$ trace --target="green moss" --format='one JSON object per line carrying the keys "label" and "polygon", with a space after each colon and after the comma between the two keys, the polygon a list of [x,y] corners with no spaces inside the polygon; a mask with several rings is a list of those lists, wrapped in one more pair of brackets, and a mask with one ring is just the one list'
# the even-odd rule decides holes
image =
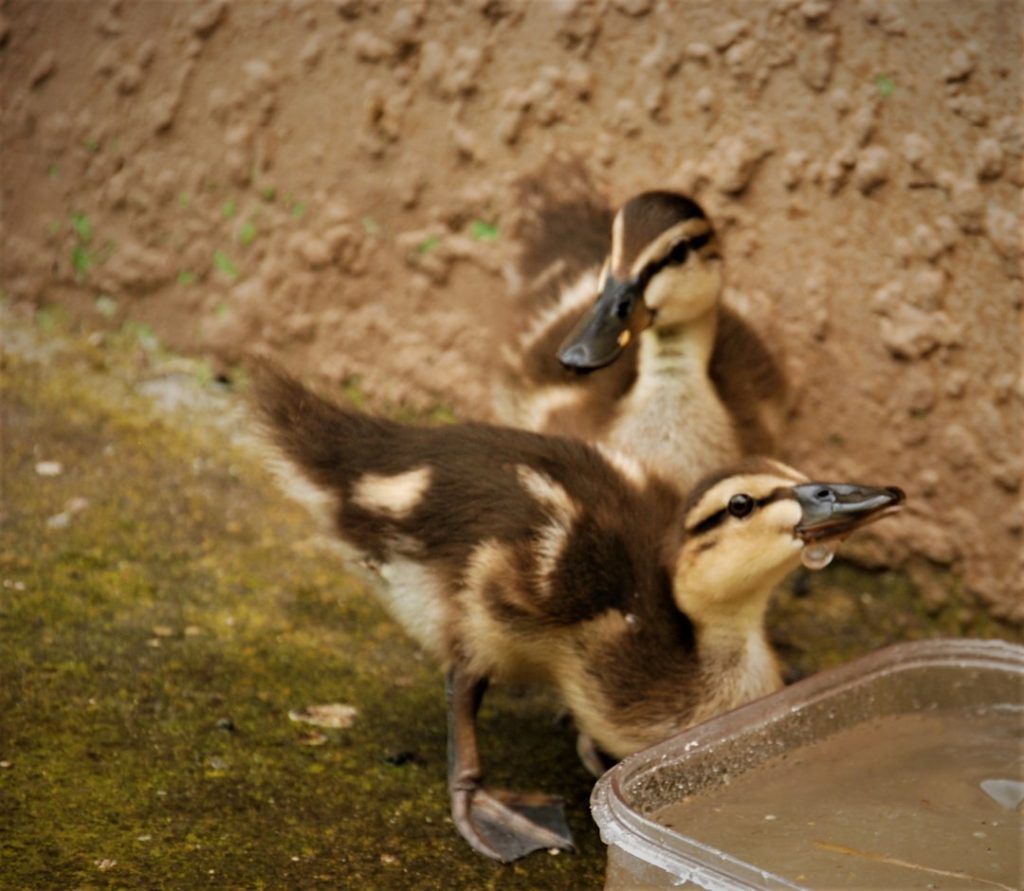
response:
{"label": "green moss", "polygon": [[[133,388],[139,371],[158,376],[166,359],[126,335],[104,350],[85,346],[57,350],[44,365],[7,354],[2,379],[6,435],[3,463],[5,521],[0,549],[0,760],[10,764],[0,771],[0,887],[154,888],[259,887],[575,888],[600,886],[605,854],[587,812],[590,782],[575,760],[571,732],[553,725],[553,702],[498,688],[487,700],[481,719],[482,746],[494,783],[564,794],[581,852],[573,856],[540,854],[507,868],[473,854],[451,827],[445,785],[445,716],[441,675],[385,616],[365,587],[312,544],[315,533],[303,513],[280,499],[247,455],[233,448],[213,423],[224,407],[178,415],[158,414]],[[288,710],[319,702],[347,702],[360,711],[350,730],[324,731],[325,742],[288,718]],[[63,529],[47,525],[74,497],[88,500]],[[56,478],[35,475],[38,460],[60,460],[65,470]]]}

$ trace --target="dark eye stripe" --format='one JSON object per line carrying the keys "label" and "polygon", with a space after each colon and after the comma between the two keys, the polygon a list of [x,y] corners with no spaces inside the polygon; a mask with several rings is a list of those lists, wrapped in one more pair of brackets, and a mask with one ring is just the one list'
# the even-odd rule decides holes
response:
{"label": "dark eye stripe", "polygon": [[[713,513],[685,531],[688,536],[700,536],[716,528],[731,516],[727,507]],[[787,487],[774,490],[766,496],[755,501],[755,510],[777,500],[788,497],[790,491]],[[752,515],[754,511],[747,515]]]}
{"label": "dark eye stripe", "polygon": [[675,243],[666,255],[647,264],[636,276],[637,283],[641,291],[645,289],[651,278],[664,268],[672,263],[671,255],[673,250],[680,245],[685,244],[691,252],[696,251],[708,243],[712,233],[709,231]]}

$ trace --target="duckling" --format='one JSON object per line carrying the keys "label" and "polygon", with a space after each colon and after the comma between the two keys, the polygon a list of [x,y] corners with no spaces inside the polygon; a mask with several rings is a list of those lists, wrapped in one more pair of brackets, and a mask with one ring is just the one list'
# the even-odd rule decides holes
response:
{"label": "duckling", "polygon": [[547,795],[493,790],[485,786],[475,727],[476,714],[491,679],[541,682],[554,688],[582,730],[601,750],[618,759],[705,718],[781,687],[780,672],[762,626],[770,591],[798,562],[807,543],[830,547],[856,528],[897,508],[904,498],[899,489],[815,483],[781,463],[761,458],[707,477],[687,495],[655,474],[577,440],[482,424],[418,428],[348,410],[321,398],[272,365],[255,366],[253,404],[277,467],[292,489],[326,520],[350,552],[380,573],[382,600],[403,626],[446,670],[448,710],[448,786],[454,823],[469,845],[488,857],[507,862],[539,849],[571,849],[572,841],[560,801]]}
{"label": "duckling", "polygon": [[[655,190],[632,198],[616,213],[611,226],[611,248],[599,271],[591,268],[562,293],[556,305],[542,313],[517,346],[506,354],[506,369],[496,389],[496,409],[501,420],[541,432],[576,436],[624,450],[686,488],[707,472],[747,454],[772,452],[784,413],[785,379],[764,344],[735,313],[718,305],[722,284],[722,260],[715,231],[700,205],[686,196]],[[544,261],[548,270],[561,268],[539,244],[548,236],[565,241],[566,214],[579,230],[586,207],[570,201],[537,214],[537,233],[528,241],[522,262],[524,277],[543,281],[548,273],[537,269]],[[578,247],[563,265],[572,270],[583,265]],[[583,246],[595,243],[593,237],[583,238]]]}

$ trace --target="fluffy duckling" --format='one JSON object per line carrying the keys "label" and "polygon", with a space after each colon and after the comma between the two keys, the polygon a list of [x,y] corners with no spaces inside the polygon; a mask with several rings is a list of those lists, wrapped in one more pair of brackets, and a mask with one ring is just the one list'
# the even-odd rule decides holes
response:
{"label": "fluffy duckling", "polygon": [[281,474],[292,490],[325,519],[356,558],[377,569],[383,602],[411,635],[443,665],[447,673],[449,738],[448,781],[454,825],[474,849],[497,860],[510,861],[538,849],[572,847],[561,804],[549,796],[492,790],[485,787],[475,728],[477,710],[491,678],[541,682],[555,689],[583,732],[601,749],[618,759],[707,717],[779,688],[782,680],[761,621],[772,589],[799,561],[805,544],[835,541],[897,507],[904,498],[899,490],[808,482],[800,473],[775,461],[758,460],[706,478],[686,497],[660,478],[579,441],[480,424],[419,428],[365,415],[328,402],[270,365],[255,367],[254,404]]}
{"label": "fluffy duckling", "polygon": [[[496,407],[502,420],[542,432],[578,436],[622,449],[686,488],[710,470],[737,460],[743,454],[772,452],[784,411],[786,382],[766,347],[735,313],[719,307],[723,265],[714,229],[699,204],[674,192],[645,192],[628,201],[612,219],[610,250],[599,270],[586,271],[533,326],[506,358],[506,370],[496,392]],[[586,207],[572,201],[538,214],[537,229],[521,263],[525,278],[544,277],[537,267],[545,261],[549,270],[560,268],[536,243],[560,237],[565,242],[566,214],[579,229]],[[579,250],[565,264],[570,269],[582,266]],[[585,246],[595,243],[593,237],[580,239]]]}

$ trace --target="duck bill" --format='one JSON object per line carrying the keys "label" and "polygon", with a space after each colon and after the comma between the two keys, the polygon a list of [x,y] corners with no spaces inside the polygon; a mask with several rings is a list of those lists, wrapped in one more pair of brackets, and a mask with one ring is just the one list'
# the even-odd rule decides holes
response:
{"label": "duck bill", "polygon": [[560,346],[557,354],[560,362],[567,369],[582,373],[593,371],[607,366],[619,358],[634,336],[649,323],[650,314],[644,303],[642,293],[635,281],[621,281],[609,275],[602,291],[594,305],[580,320]]}
{"label": "duck bill", "polygon": [[899,510],[905,499],[903,491],[895,487],[872,487],[847,484],[821,483],[808,483],[794,487],[793,492],[801,508],[802,516],[794,531],[806,542],[815,542],[846,536],[854,530]]}

